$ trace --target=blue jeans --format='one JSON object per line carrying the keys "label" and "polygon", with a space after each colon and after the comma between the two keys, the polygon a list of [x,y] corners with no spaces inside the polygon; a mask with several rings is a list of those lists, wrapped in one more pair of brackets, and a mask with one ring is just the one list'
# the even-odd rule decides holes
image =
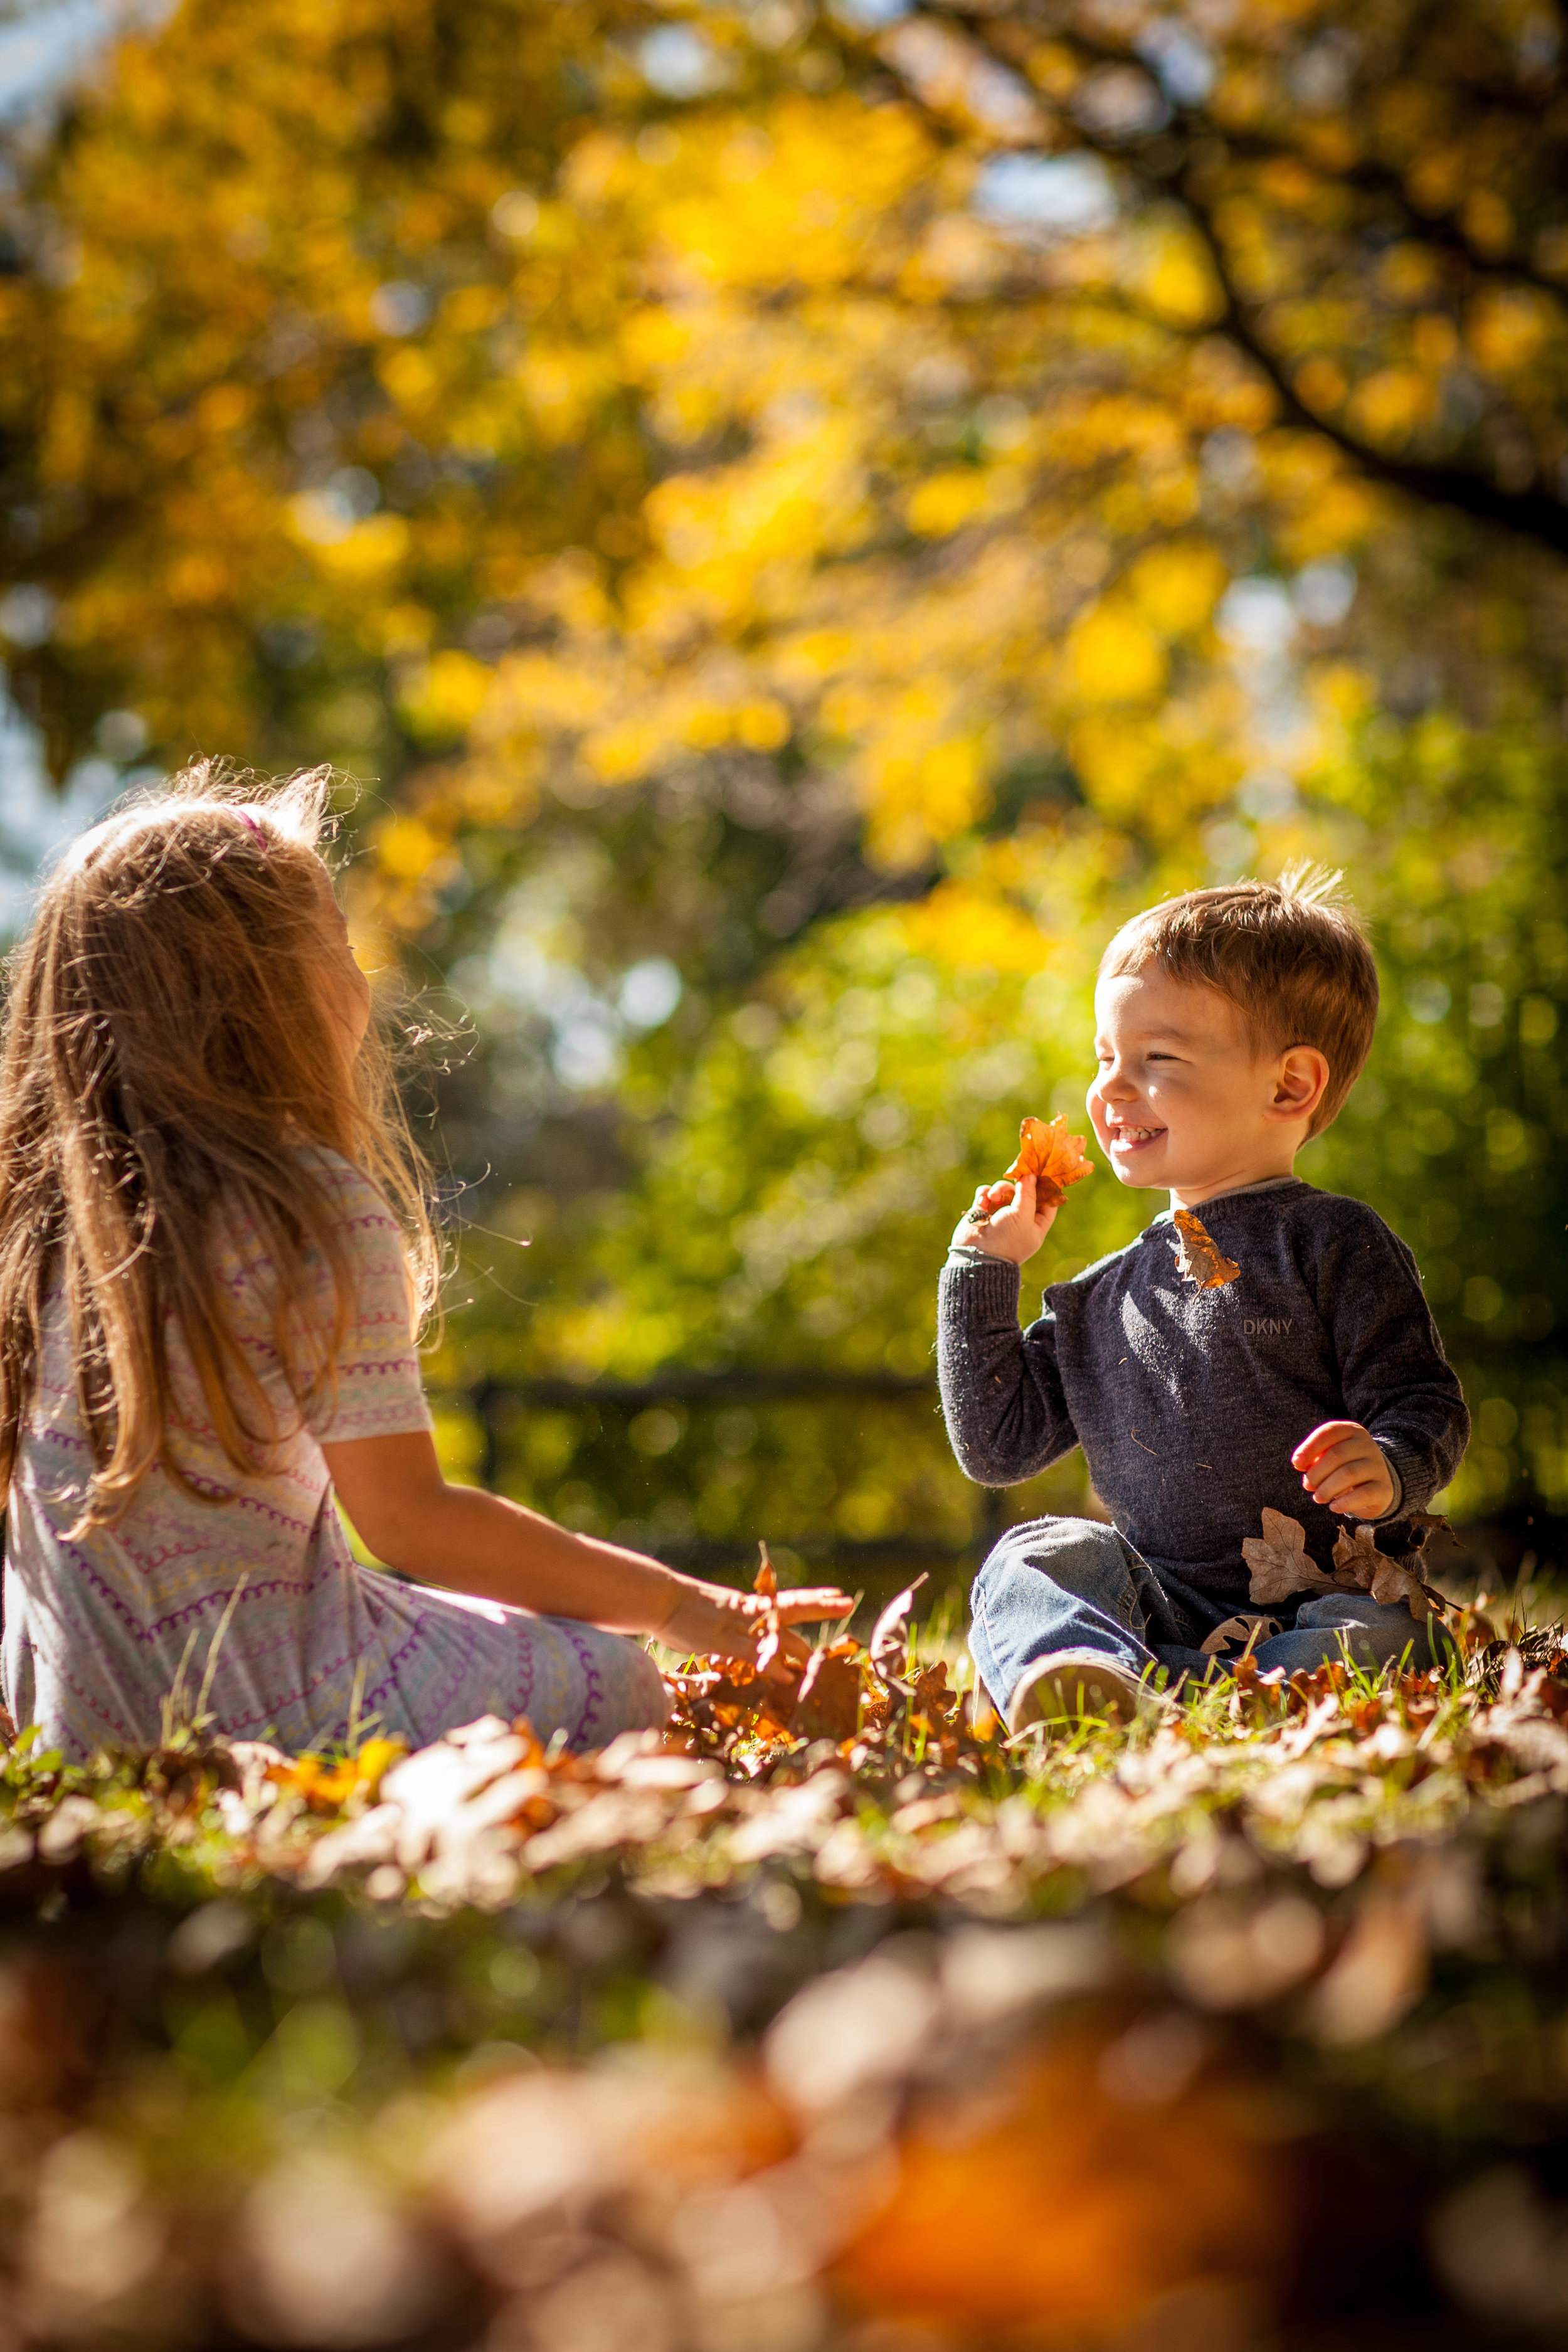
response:
{"label": "blue jeans", "polygon": [[[1168,1576],[1158,1577],[1112,1526],[1071,1517],[1047,1517],[1013,1527],[987,1557],[972,1589],[971,1649],[985,1690],[1004,1716],[1017,1682],[1032,1661],[1057,1651],[1086,1648],[1105,1654],[1136,1678],[1156,1665],[1199,1681],[1224,1669],[1198,1645],[1239,1606],[1220,1602]],[[1381,1605],[1365,1592],[1307,1596],[1294,1605],[1294,1626],[1256,1644],[1252,1654],[1260,1669],[1308,1670],[1340,1654],[1342,1630],[1357,1663],[1375,1669],[1410,1651],[1410,1665],[1423,1670],[1435,1662],[1426,1625],[1417,1624],[1406,1604]],[[1289,1605],[1249,1613],[1289,1615]]]}

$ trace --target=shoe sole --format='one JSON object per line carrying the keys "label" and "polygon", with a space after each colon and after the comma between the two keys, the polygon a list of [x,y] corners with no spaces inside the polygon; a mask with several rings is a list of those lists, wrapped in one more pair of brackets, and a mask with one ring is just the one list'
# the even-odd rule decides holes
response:
{"label": "shoe sole", "polygon": [[1091,1717],[1122,1722],[1132,1720],[1139,1709],[1121,1682],[1099,1675],[1093,1667],[1073,1664],[1043,1674],[1027,1688],[1012,1727],[1019,1731],[1036,1723],[1076,1722]]}

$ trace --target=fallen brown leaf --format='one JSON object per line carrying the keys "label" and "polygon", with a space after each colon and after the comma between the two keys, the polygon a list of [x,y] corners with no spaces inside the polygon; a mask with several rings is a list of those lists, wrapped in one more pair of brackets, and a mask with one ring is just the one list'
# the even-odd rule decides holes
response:
{"label": "fallen brown leaf", "polygon": [[1233,1641],[1251,1642],[1252,1648],[1280,1632],[1279,1622],[1271,1617],[1249,1614],[1236,1614],[1219,1624],[1200,1646],[1203,1655],[1219,1656]]}
{"label": "fallen brown leaf", "polygon": [[1376,1546],[1374,1528],[1367,1524],[1359,1524],[1352,1534],[1349,1528],[1342,1528],[1336,1537],[1333,1549],[1334,1582],[1345,1591],[1372,1591],[1376,1575],[1387,1563]]}
{"label": "fallen brown leaf", "polygon": [[861,1687],[859,1664],[852,1657],[835,1654],[829,1647],[814,1652],[797,1693],[792,1726],[796,1737],[810,1739],[826,1738],[837,1742],[853,1738],[859,1727]]}
{"label": "fallen brown leaf", "polygon": [[928,1579],[923,1572],[885,1607],[876,1622],[868,1653],[873,1667],[879,1674],[902,1670],[908,1641],[908,1627],[915,1593]]}
{"label": "fallen brown leaf", "polygon": [[1251,1573],[1249,1599],[1258,1604],[1283,1601],[1301,1591],[1326,1591],[1335,1589],[1333,1580],[1319,1570],[1305,1552],[1305,1528],[1291,1517],[1266,1506],[1261,1513],[1264,1537],[1245,1538],[1242,1545],[1244,1559]]}

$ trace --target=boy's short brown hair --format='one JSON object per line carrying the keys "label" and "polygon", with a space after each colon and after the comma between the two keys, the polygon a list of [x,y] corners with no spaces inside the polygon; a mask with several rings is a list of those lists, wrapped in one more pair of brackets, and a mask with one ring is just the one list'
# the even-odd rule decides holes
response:
{"label": "boy's short brown hair", "polygon": [[1380,993],[1371,947],[1342,889],[1342,875],[1302,861],[1288,866],[1277,886],[1248,879],[1185,893],[1135,916],[1112,938],[1100,961],[1100,976],[1134,972],[1155,961],[1173,981],[1213,986],[1238,1007],[1258,1052],[1281,1052],[1297,1044],[1318,1048],[1330,1063],[1330,1080],[1308,1133],[1317,1135],[1336,1118],[1366,1059],[1373,1034]]}

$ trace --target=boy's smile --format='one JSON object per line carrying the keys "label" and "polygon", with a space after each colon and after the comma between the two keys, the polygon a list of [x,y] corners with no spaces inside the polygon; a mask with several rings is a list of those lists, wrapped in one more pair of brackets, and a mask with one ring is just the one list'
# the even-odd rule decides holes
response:
{"label": "boy's smile", "polygon": [[1255,1046],[1239,1007],[1215,988],[1174,981],[1155,962],[1139,971],[1102,978],[1096,997],[1100,1073],[1089,1089],[1087,1106],[1096,1134],[1119,1180],[1134,1187],[1167,1186],[1176,1205],[1189,1207],[1226,1191],[1289,1172],[1329,1076],[1327,1060],[1315,1047],[1291,1046],[1279,1053]]}

